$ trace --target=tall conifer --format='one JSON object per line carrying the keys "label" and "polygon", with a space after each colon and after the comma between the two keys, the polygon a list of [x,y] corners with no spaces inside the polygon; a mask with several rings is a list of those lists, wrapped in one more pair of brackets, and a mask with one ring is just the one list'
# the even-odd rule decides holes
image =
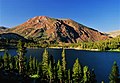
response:
{"label": "tall conifer", "polygon": [[48,61],[49,63],[48,57],[49,57],[47,49],[45,47],[45,49],[43,53],[42,60],[42,68],[44,76],[47,76],[48,74],[48,63],[49,65]]}
{"label": "tall conifer", "polygon": [[72,77],[74,82],[80,82],[82,78],[82,69],[80,63],[79,65],[79,61],[78,58],[77,58],[73,66],[73,72]]}
{"label": "tall conifer", "polygon": [[25,71],[24,72],[25,66],[25,57],[24,56],[26,52],[26,48],[24,47],[24,43],[20,40],[19,39],[17,46],[18,50],[17,51],[19,59],[19,73],[23,75]]}
{"label": "tall conifer", "polygon": [[119,76],[119,71],[116,61],[114,61],[111,72],[109,76],[109,81],[110,79],[109,83],[120,83]]}

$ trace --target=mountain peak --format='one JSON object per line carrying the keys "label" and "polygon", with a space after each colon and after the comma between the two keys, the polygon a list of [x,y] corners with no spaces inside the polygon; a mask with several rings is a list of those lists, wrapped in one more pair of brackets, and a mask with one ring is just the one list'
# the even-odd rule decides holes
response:
{"label": "mountain peak", "polygon": [[11,29],[10,32],[13,32],[21,35],[26,37],[30,37],[47,39],[49,39],[45,41],[50,41],[63,42],[70,43],[82,41],[94,41],[103,40],[108,38],[110,37],[106,36],[98,31],[95,30],[83,25],[76,22],[70,19],[62,19],[52,18],[45,16],[37,16],[35,17],[34,17],[30,19],[26,22]]}
{"label": "mountain peak", "polygon": [[32,19],[48,19],[50,17],[46,16],[37,16]]}
{"label": "mountain peak", "polygon": [[38,22],[47,20],[49,17],[45,16],[36,16],[32,18],[27,21],[28,22]]}

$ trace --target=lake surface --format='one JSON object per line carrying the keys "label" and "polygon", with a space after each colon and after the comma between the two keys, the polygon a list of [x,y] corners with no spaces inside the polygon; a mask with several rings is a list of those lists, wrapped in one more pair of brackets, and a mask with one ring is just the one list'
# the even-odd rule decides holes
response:
{"label": "lake surface", "polygon": [[[66,49],[65,54],[66,52],[67,66],[68,68],[72,68],[73,65],[77,57],[78,59],[79,57],[80,64],[84,65],[83,66],[87,65],[90,69],[94,69],[95,71],[96,76],[98,83],[99,83],[103,80],[106,82],[104,83],[108,83],[109,82],[108,78],[109,74],[111,71],[112,66],[114,61],[116,61],[119,67],[119,72],[120,70],[120,52],[102,52],[90,51],[80,50],[70,49]],[[29,58],[30,54],[31,56],[35,56],[37,59],[41,61],[42,59],[42,54],[44,50],[43,48],[38,48],[40,49],[27,49],[26,57],[27,55]],[[61,59],[61,55],[62,49],[54,49],[51,48],[47,49],[49,53],[49,55],[53,55],[56,62],[57,62],[58,59]],[[15,49],[12,49],[8,50],[9,53],[13,56],[17,54]],[[5,53],[1,51],[0,54],[1,55],[2,55]]]}

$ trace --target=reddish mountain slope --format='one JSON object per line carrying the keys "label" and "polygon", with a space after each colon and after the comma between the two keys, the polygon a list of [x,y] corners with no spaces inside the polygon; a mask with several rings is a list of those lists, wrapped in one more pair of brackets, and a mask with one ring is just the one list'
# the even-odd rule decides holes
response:
{"label": "reddish mountain slope", "polygon": [[71,43],[81,41],[93,41],[104,40],[110,37],[106,36],[100,32],[98,32],[98,31],[85,26],[74,21],[70,19],[56,19],[44,16],[37,16],[35,17],[30,19],[26,22],[13,28],[9,29],[8,28],[8,32],[11,32],[19,34],[25,37],[31,37],[36,38],[47,39],[49,41],[53,41]]}

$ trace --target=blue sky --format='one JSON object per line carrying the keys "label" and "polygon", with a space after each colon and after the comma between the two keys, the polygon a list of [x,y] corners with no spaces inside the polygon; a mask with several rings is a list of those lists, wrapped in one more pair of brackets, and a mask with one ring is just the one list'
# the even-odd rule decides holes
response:
{"label": "blue sky", "polygon": [[55,18],[69,18],[74,20],[80,23],[95,29],[100,31],[103,32],[107,32],[115,30],[120,30],[120,0],[0,0],[0,26],[13,27],[18,25],[22,23],[35,16],[47,16]]}

